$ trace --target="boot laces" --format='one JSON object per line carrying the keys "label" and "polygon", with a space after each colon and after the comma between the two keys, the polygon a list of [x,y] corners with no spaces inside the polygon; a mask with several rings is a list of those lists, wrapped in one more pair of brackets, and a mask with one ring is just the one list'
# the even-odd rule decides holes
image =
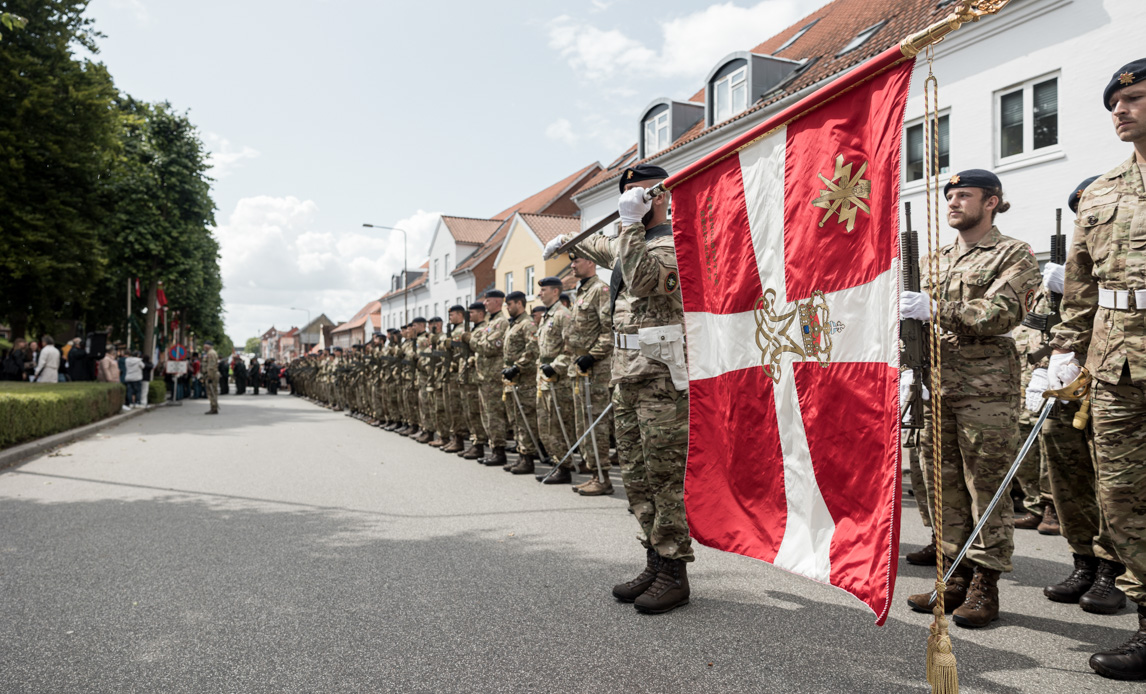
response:
{"label": "boot laces", "polygon": [[1115,587],[1115,578],[1107,573],[1099,572],[1089,592],[1093,593],[1098,597],[1104,598],[1108,596]]}
{"label": "boot laces", "polygon": [[658,571],[657,575],[652,585],[647,590],[655,596],[659,596],[668,590],[677,586],[679,582],[679,570],[675,567],[666,571],[662,565],[662,570]]}
{"label": "boot laces", "polygon": [[1146,647],[1146,630],[1141,629],[1136,632],[1123,644],[1112,651],[1119,655],[1127,655]]}

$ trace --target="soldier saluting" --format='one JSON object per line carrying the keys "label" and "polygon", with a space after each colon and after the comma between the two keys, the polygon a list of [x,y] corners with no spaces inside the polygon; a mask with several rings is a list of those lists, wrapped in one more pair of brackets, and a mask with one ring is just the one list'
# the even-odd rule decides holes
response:
{"label": "soldier saluting", "polygon": [[[1098,178],[1082,194],[1066,264],[1061,323],[1056,327],[1048,373],[1052,390],[1075,380],[1083,362],[1094,379],[1091,395],[1098,504],[1122,569],[1127,567],[1138,579],[1146,576],[1146,446],[1146,206],[1146,59],[1139,59],[1117,70],[1103,92],[1103,106],[1111,112],[1115,135],[1135,148],[1129,159]],[[1090,666],[1105,677],[1129,680],[1146,678],[1146,593],[1137,585],[1127,593],[1138,606],[1139,629],[1119,648],[1091,655]]]}
{"label": "soldier saluting", "polygon": [[[1021,377],[1017,347],[1009,333],[1020,323],[1030,307],[1041,280],[1038,265],[1028,244],[1003,235],[994,224],[995,215],[1009,210],[999,178],[987,170],[971,169],[952,176],[945,188],[948,224],[959,232],[955,242],[938,250],[938,277],[929,275],[930,257],[920,260],[923,291],[902,293],[902,317],[926,322],[937,321],[942,329],[940,386],[942,398],[941,465],[943,520],[943,552],[949,565],[979,519],[979,509],[986,508],[1004,478],[1018,450]],[[999,617],[998,580],[1002,572],[1012,571],[1013,535],[1012,506],[999,503],[950,581],[944,594],[945,609],[954,610],[953,621],[963,627],[985,627]],[[928,502],[934,506],[934,465],[932,420],[929,414],[920,440]],[[931,612],[934,606],[928,592],[908,597],[908,605],[918,612]],[[940,296],[937,308],[929,297],[933,291]]]}

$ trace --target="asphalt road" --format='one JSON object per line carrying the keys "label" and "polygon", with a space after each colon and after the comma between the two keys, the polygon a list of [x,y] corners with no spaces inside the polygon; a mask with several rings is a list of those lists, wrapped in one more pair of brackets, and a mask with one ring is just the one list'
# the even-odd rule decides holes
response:
{"label": "asphalt road", "polygon": [[[204,417],[205,400],[162,408],[0,474],[0,692],[778,692],[925,692],[924,657],[929,617],[909,611],[904,596],[932,584],[932,572],[901,563],[895,606],[885,627],[876,627],[867,608],[839,590],[790,575],[757,561],[700,547],[690,571],[693,603],[665,616],[645,616],[610,598],[609,587],[639,571],[644,557],[621,495],[591,499],[436,451],[287,395],[223,396],[220,417]],[[1015,570],[1001,582],[1004,616],[993,628],[975,631],[952,628],[962,692],[1143,692],[1145,685],[1109,681],[1092,674],[1085,661],[1092,651],[1124,642],[1137,623],[1130,609],[1108,618],[1044,600],[1040,589],[1070,572],[1065,541],[1019,530]],[[904,552],[927,541],[910,497],[904,498]]]}

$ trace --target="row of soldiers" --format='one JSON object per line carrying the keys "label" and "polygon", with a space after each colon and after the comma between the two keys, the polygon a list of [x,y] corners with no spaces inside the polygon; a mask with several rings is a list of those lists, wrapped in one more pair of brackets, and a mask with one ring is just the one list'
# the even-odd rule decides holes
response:
{"label": "row of soldiers", "polygon": [[[571,484],[575,470],[593,476],[573,489],[585,496],[612,494],[610,444],[612,419],[606,416],[590,433],[589,425],[609,407],[612,322],[609,288],[596,274],[596,264],[573,253],[570,261],[577,284],[573,296],[565,295],[561,278],[547,277],[539,281],[539,305],[528,311],[526,294],[490,289],[478,303],[451,306],[447,319],[418,317],[405,326],[376,334],[370,343],[297,360],[288,371],[294,391],[376,426],[488,466],[499,466],[513,474],[533,474],[537,464],[560,464],[548,474],[536,475],[546,484]],[[571,455],[560,461],[553,458],[573,449],[579,435],[589,432],[589,440],[581,444],[579,466]],[[517,460],[506,457],[508,439],[515,440]]]}

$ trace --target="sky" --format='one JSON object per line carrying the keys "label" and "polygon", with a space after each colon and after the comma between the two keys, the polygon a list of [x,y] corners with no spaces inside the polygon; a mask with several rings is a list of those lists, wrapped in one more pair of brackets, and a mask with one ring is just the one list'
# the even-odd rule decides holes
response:
{"label": "sky", "polygon": [[322,313],[339,323],[384,292],[403,261],[401,233],[363,228],[365,222],[407,230],[410,267],[417,267],[425,258],[439,214],[487,218],[595,161],[606,165],[636,141],[641,108],[659,97],[691,98],[717,60],[731,52],[750,49],[823,5],[827,0],[740,0],[709,4],[679,0],[639,3],[632,0],[551,0],[417,3],[374,0],[92,0],[87,11],[102,34],[96,59],[106,63],[119,89],[146,101],[166,101],[188,113],[210,153],[228,335],[238,344],[271,328],[300,326]]}

